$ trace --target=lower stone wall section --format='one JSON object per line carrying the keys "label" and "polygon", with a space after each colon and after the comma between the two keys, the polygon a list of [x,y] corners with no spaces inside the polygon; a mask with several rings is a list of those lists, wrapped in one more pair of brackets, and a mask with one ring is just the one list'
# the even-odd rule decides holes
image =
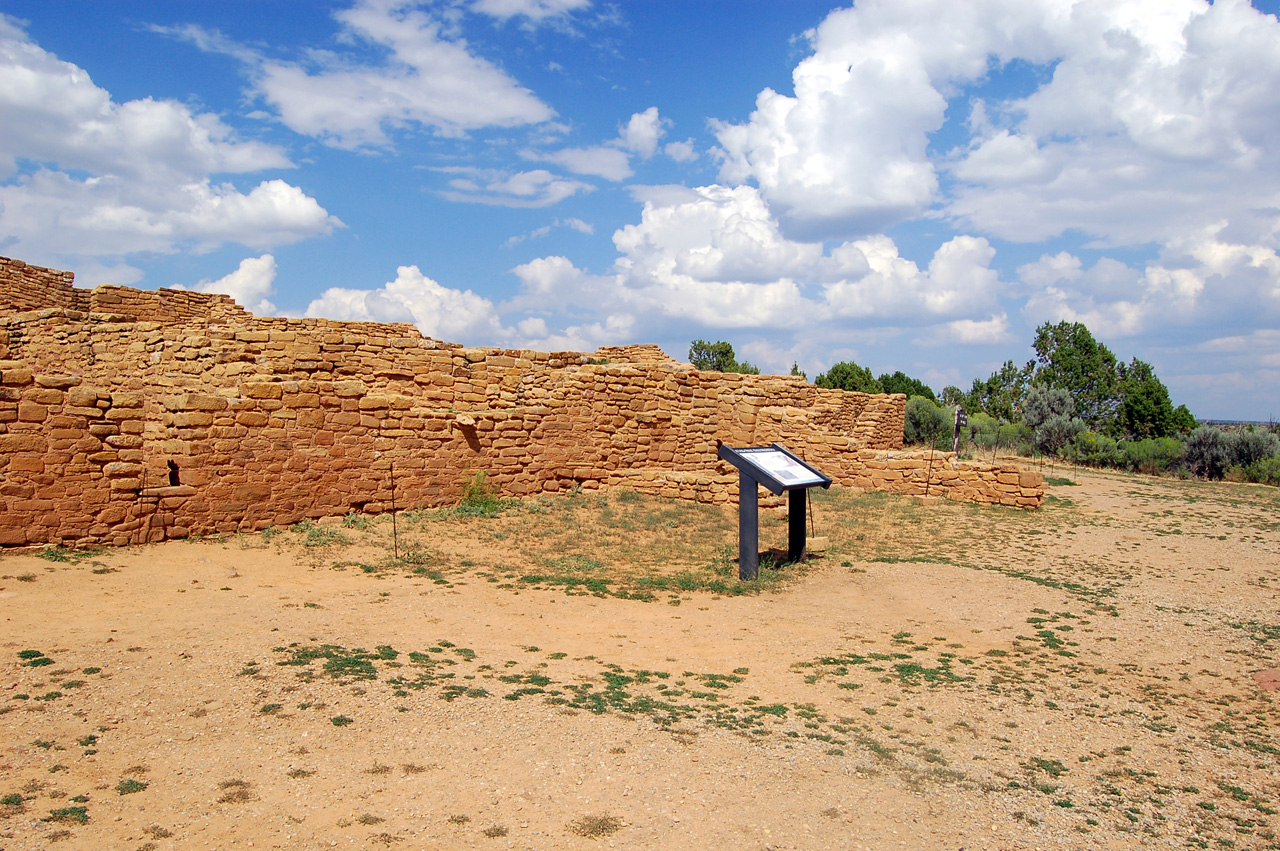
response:
{"label": "lower stone wall section", "polygon": [[[1040,472],[1025,470],[1010,464],[1000,465],[959,461],[953,453],[903,452],[883,452],[865,450],[848,457],[810,452],[806,460],[831,477],[838,485],[915,496],[931,496],[957,501],[1031,509],[1040,508],[1044,498],[1044,479]],[[719,504],[737,504],[739,476],[736,470],[727,473],[722,470],[703,473],[650,470],[621,471],[608,477],[603,485],[659,496]]]}

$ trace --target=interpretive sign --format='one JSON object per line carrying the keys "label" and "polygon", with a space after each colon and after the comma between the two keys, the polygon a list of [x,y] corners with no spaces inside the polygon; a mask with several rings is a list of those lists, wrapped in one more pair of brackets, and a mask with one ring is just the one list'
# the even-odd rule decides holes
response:
{"label": "interpretive sign", "polygon": [[963,408],[958,406],[956,410],[953,440],[953,453],[958,453],[960,437],[962,430],[968,423],[967,413]]}
{"label": "interpretive sign", "polygon": [[788,559],[795,562],[803,555],[806,541],[806,523],[807,489],[816,486],[828,488],[832,482],[830,478],[775,442],[772,446],[737,448],[721,445],[718,452],[720,458],[734,465],[740,472],[739,498],[739,574],[742,580],[757,579],[759,562],[758,541],[758,486],[762,485],[776,495],[788,492],[788,518],[789,522]]}

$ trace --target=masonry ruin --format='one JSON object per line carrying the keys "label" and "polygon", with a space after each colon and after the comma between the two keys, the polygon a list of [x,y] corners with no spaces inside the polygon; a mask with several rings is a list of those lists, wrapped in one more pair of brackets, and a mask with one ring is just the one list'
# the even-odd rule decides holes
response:
{"label": "masonry ruin", "polygon": [[592,354],[466,347],[425,338],[411,325],[252,316],[228,297],[177,290],[143,291],[121,286],[76,289],[72,274],[0,257],[0,545],[138,543],[203,534],[254,530],[311,518],[387,510],[394,464],[397,508],[453,504],[480,471],[508,497],[610,487],[720,504],[737,500],[737,472],[716,456],[721,442],[737,447],[780,442],[846,486],[1030,508],[1043,504],[1043,477],[1008,466],[960,462],[952,455],[902,452],[905,397],[819,389],[798,377],[706,373],[668,358],[655,346],[604,347]]}

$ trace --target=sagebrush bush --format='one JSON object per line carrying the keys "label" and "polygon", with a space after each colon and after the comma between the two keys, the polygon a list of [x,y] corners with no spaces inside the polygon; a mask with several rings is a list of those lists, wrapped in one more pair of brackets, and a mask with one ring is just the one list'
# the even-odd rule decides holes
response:
{"label": "sagebrush bush", "polygon": [[1236,440],[1216,426],[1202,425],[1191,432],[1185,444],[1185,462],[1188,469],[1196,476],[1211,479],[1222,479],[1227,469],[1234,461]]}
{"label": "sagebrush bush", "polygon": [[1078,418],[1071,418],[1062,414],[1052,414],[1034,428],[1034,441],[1036,448],[1044,454],[1058,456],[1077,434],[1085,431],[1086,427],[1083,421]]}
{"label": "sagebrush bush", "polygon": [[1074,403],[1068,390],[1037,385],[1030,388],[1022,400],[1022,420],[1035,431],[1052,419],[1062,418],[1069,422],[1074,412]]}
{"label": "sagebrush bush", "polygon": [[1280,438],[1270,431],[1256,430],[1251,426],[1245,430],[1231,435],[1233,460],[1235,465],[1246,469],[1257,463],[1280,455]]}

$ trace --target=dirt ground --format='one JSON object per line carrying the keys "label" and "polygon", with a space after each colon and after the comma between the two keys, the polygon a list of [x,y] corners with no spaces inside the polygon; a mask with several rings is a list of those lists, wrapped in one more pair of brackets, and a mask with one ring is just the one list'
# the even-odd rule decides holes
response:
{"label": "dirt ground", "polygon": [[[0,849],[434,848],[694,848],[789,849],[1280,848],[1280,717],[1269,673],[1280,667],[1280,494],[1274,489],[1057,469],[1040,513],[836,492],[816,496],[813,517],[829,548],[805,564],[766,571],[758,589],[735,581],[736,512],[627,495],[576,494],[475,512],[406,513],[395,520],[355,518],[251,535],[105,551],[7,554],[0,563]],[[785,521],[771,515],[761,544],[785,545]]]}

